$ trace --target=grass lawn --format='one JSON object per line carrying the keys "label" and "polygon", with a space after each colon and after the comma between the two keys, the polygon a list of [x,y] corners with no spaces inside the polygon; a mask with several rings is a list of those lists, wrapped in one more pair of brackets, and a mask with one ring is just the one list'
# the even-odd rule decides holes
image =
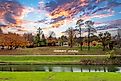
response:
{"label": "grass lawn", "polygon": [[41,73],[37,72],[0,72],[0,81],[121,81],[121,73],[77,73],[65,72],[67,73],[61,72],[57,73],[55,72],[56,73],[52,72],[54,73],[40,72]]}
{"label": "grass lawn", "polygon": [[76,64],[77,62],[77,64],[81,61],[85,60],[89,60],[98,61],[96,60],[101,61],[103,61],[107,59],[109,57],[107,56],[0,56],[0,63],[8,62],[9,63],[16,63],[14,64],[19,63],[17,64],[21,63],[19,64],[23,63],[27,64],[28,63],[32,63],[47,64]]}

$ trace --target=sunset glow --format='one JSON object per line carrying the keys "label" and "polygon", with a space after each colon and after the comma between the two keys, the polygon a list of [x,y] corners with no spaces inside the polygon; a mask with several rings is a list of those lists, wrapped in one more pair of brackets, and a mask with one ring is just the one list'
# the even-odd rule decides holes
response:
{"label": "sunset glow", "polygon": [[[36,33],[36,29],[40,27],[42,28],[46,35],[48,31],[53,31],[57,34],[55,35],[60,35],[62,31],[63,32],[67,30],[66,29],[69,27],[75,27],[76,25],[76,21],[81,18],[81,19],[86,20],[91,20],[95,22],[96,23],[101,23],[118,20],[121,19],[121,0],[0,0],[0,24],[1,26],[4,32],[5,31],[20,33],[22,32],[29,33]],[[7,25],[4,27],[2,27],[3,25]],[[97,25],[99,24],[94,24]],[[13,28],[15,29],[12,29]]]}

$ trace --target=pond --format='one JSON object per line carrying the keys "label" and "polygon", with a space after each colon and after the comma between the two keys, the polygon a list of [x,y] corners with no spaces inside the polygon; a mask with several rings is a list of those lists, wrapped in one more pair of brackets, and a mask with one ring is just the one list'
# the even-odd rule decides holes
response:
{"label": "pond", "polygon": [[36,71],[43,72],[121,72],[121,66],[116,65],[118,66],[113,65],[105,66],[101,65],[103,66],[99,65],[0,65],[0,71],[6,71],[17,72],[15,71],[19,72],[26,71],[26,72],[31,71],[32,72]]}

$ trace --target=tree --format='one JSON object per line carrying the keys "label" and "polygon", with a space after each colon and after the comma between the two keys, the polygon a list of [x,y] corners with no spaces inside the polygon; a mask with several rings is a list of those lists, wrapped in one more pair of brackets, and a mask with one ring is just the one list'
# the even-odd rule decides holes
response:
{"label": "tree", "polygon": [[56,38],[56,35],[54,31],[49,31],[49,38]]}
{"label": "tree", "polygon": [[90,50],[90,35],[94,33],[92,32],[96,32],[96,29],[93,28],[94,22],[90,21],[90,20],[85,22],[85,24],[84,21],[81,19],[79,19],[76,24],[79,28],[80,35],[81,47],[81,51],[82,49],[82,43],[83,45],[81,34],[81,27],[84,25],[87,27],[88,31],[88,50]]}
{"label": "tree", "polygon": [[23,37],[24,37],[26,41],[30,42],[31,46],[30,44],[30,47],[33,47],[34,41],[34,35],[33,37],[32,33],[24,33]]}
{"label": "tree", "polygon": [[120,43],[121,39],[121,29],[118,29],[118,35],[117,35],[113,38],[115,41],[115,45],[119,48],[121,48],[121,41]]}
{"label": "tree", "polygon": [[91,37],[90,41],[92,42],[93,41],[98,41],[99,39],[97,35],[91,35],[93,36],[89,36]]}
{"label": "tree", "polygon": [[58,38],[60,45],[61,46],[65,45],[64,44],[64,42],[68,42],[68,40],[67,36],[62,35],[60,38]]}
{"label": "tree", "polygon": [[47,39],[48,45],[51,46],[55,46],[57,42],[56,35],[54,31],[49,31],[49,35]]}
{"label": "tree", "polygon": [[68,38],[68,43],[71,48],[74,46],[75,40],[74,38],[76,33],[75,32],[73,28],[71,27],[67,30]]}
{"label": "tree", "polygon": [[40,35],[38,34],[34,37],[34,41],[36,45],[36,46],[40,46]]}
{"label": "tree", "polygon": [[102,42],[103,50],[104,52],[107,46],[107,49],[111,41],[111,34],[108,32],[104,32],[106,33],[100,33],[99,36],[99,41]]}
{"label": "tree", "polygon": [[41,46],[46,46],[47,42],[47,41],[44,34],[42,34],[41,42]]}
{"label": "tree", "polygon": [[79,27],[80,39],[81,49],[82,51],[82,45],[83,41],[82,43],[81,31],[81,26],[85,25],[84,24],[82,19],[79,19],[76,23],[77,27]]}
{"label": "tree", "polygon": [[43,32],[41,28],[39,27],[37,30],[37,35],[35,37],[35,41],[34,39],[36,46],[41,46],[41,35],[43,35]]}
{"label": "tree", "polygon": [[42,29],[40,27],[36,30],[39,30],[36,32],[40,35],[44,34],[43,33]]}
{"label": "tree", "polygon": [[6,34],[0,34],[0,47],[1,45],[3,49],[5,46],[9,48],[7,49],[16,49],[18,47],[26,47],[30,45],[30,44],[24,37],[14,33],[10,33]]}
{"label": "tree", "polygon": [[91,29],[93,28],[94,22],[90,21],[86,21],[85,24],[88,29],[88,50],[90,50],[90,41]]}

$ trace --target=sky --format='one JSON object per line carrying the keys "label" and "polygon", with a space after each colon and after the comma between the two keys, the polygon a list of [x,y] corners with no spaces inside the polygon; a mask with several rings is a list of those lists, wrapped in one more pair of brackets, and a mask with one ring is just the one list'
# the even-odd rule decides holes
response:
{"label": "sky", "polygon": [[0,25],[7,25],[3,27],[2,28],[4,32],[26,33],[31,33],[36,34],[36,32],[39,27],[42,28],[47,37],[49,31],[54,31],[56,34],[56,36],[60,36],[63,34],[61,33],[65,31],[70,27],[75,27],[76,25],[77,20],[82,19],[86,21],[87,20],[91,20],[95,22],[96,23],[101,23],[105,22],[110,21],[121,19],[121,0],[0,0]]}

